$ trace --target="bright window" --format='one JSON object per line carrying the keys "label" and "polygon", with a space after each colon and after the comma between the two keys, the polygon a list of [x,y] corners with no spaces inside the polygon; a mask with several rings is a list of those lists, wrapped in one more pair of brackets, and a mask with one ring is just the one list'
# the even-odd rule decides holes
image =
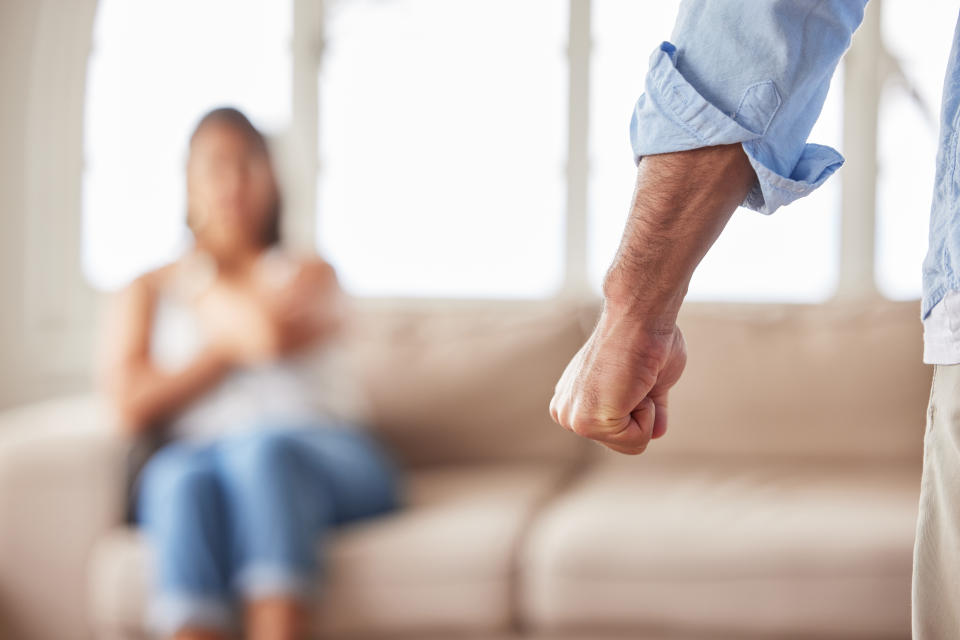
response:
{"label": "bright window", "polygon": [[[632,0],[593,0],[593,38],[591,126],[591,164],[589,214],[589,264],[591,280],[597,290],[616,250],[626,218],[636,170],[632,158],[628,130],[633,105],[642,92],[650,54],[664,39],[669,41],[679,1],[651,3]],[[688,299],[819,302],[828,298],[835,288],[839,264],[838,255],[840,196],[839,175],[831,178],[820,189],[769,216],[743,209],[737,210],[723,234],[701,263],[691,283]],[[810,136],[810,141],[840,148],[842,133],[842,81],[839,73],[832,84],[821,118]]]}
{"label": "bright window", "polygon": [[567,3],[554,0],[394,0],[390,2],[330,3],[321,76],[320,126],[321,172],[319,183],[318,247],[336,266],[346,289],[360,295],[471,297],[548,297],[562,284],[563,258],[567,92],[566,61]]}
{"label": "bright window", "polygon": [[291,116],[291,2],[287,0],[173,0],[142,2],[99,0],[88,72],[85,117],[85,173],[83,179],[83,269],[89,281],[98,288],[116,288],[148,269],[173,259],[186,246],[184,167],[188,137],[198,118],[212,107],[228,104],[238,107],[269,134],[284,130]]}
{"label": "bright window", "polygon": [[[320,75],[317,247],[334,262],[347,289],[359,295],[462,297],[548,297],[560,290],[564,269],[568,3],[555,0],[353,0],[326,3],[324,47]],[[99,1],[88,73],[83,188],[83,270],[97,288],[113,288],[176,256],[189,241],[184,222],[184,165],[188,135],[200,114],[217,105],[235,104],[271,137],[286,131],[292,118],[292,0]],[[955,2],[935,0],[918,12],[909,0],[884,0],[883,36],[908,81],[888,81],[880,105],[876,272],[879,290],[892,298],[918,296],[933,179],[940,91],[956,13]],[[642,91],[650,51],[671,34],[678,1],[592,0],[591,92],[590,99],[589,145],[588,270],[596,291],[619,243],[635,179],[627,128],[633,104]],[[740,209],[693,277],[690,299],[822,302],[834,292],[839,268],[839,198],[842,171],[812,195],[768,216]],[[810,141],[841,147],[842,75],[838,72]]]}

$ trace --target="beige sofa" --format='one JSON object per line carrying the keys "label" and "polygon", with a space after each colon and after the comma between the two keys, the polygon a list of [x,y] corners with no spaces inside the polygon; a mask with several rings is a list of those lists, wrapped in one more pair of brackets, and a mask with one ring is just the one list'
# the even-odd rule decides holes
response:
{"label": "beige sofa", "polygon": [[[375,399],[375,427],[407,468],[409,509],[342,529],[328,547],[329,572],[317,602],[317,637],[498,638],[909,638],[910,569],[929,372],[922,364],[917,303],[874,302],[855,305],[688,305],[681,318],[691,352],[687,372],[673,394],[670,431],[641,457],[617,456],[565,432],[550,421],[547,406],[555,380],[596,320],[596,305],[555,303],[422,304],[407,310],[369,303],[350,336],[355,360]],[[4,412],[0,422],[0,637],[13,639],[142,638],[149,563],[139,533],[120,526],[124,442],[111,431],[93,397],[83,395]]]}

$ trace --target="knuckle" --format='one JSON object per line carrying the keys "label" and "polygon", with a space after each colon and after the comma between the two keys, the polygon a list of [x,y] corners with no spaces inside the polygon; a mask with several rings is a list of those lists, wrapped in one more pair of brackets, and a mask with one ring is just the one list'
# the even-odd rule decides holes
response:
{"label": "knuckle", "polygon": [[549,413],[552,420],[562,426],[563,424],[560,418],[559,413],[553,403],[551,403],[549,409]]}
{"label": "knuckle", "polygon": [[582,437],[590,439],[596,439],[599,434],[596,423],[591,419],[581,415],[576,415],[570,421],[570,427],[573,432]]}

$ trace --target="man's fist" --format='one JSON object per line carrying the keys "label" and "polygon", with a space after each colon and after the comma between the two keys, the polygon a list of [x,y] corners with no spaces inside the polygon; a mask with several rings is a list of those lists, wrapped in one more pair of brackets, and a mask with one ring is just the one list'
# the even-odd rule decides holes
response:
{"label": "man's fist", "polygon": [[686,362],[685,342],[678,327],[672,323],[670,329],[654,331],[643,327],[643,322],[609,313],[605,310],[591,336],[569,363],[556,386],[549,410],[554,421],[577,434],[597,441],[618,452],[634,455],[644,452],[651,438],[661,437],[667,429],[667,393],[680,377]]}

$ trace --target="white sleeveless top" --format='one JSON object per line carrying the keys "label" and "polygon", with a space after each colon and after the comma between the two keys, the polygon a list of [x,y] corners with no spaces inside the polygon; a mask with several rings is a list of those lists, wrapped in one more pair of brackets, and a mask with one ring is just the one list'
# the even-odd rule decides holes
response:
{"label": "white sleeveless top", "polygon": [[[207,440],[233,432],[268,427],[308,427],[332,424],[360,425],[366,422],[368,406],[357,378],[351,370],[343,346],[334,339],[328,339],[307,350],[277,361],[230,371],[213,387],[195,400],[172,419],[169,425],[173,437]],[[159,295],[155,305],[150,346],[151,357],[158,368],[172,372],[184,368],[205,345],[206,340],[196,315],[189,303],[189,292],[184,292],[182,287],[174,287],[172,291]],[[208,285],[216,271],[197,274],[198,269],[191,269],[188,280],[193,294]],[[276,261],[278,254],[269,254],[267,260]]]}

